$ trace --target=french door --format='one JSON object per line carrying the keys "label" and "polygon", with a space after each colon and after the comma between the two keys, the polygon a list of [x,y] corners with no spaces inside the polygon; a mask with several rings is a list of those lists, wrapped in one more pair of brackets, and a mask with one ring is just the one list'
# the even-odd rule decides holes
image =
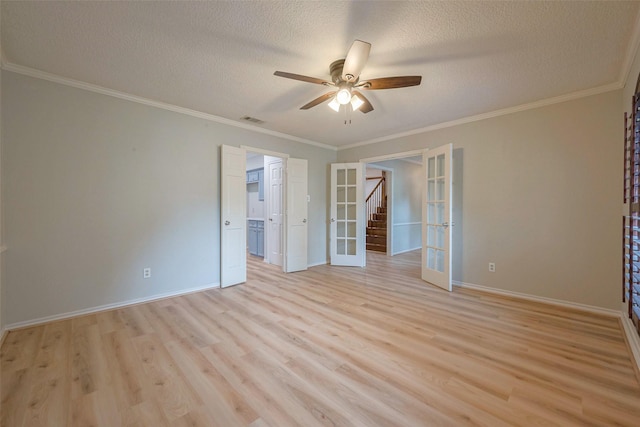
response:
{"label": "french door", "polygon": [[451,274],[451,261],[450,257],[451,239],[452,213],[450,200],[452,187],[451,172],[452,145],[448,144],[431,150],[425,151],[423,155],[424,184],[422,206],[422,260],[421,273],[422,279],[437,286],[450,291],[452,290]]}
{"label": "french door", "polygon": [[338,163],[331,166],[330,247],[331,265],[350,266],[358,266],[363,267],[365,263],[365,243],[364,238],[365,226],[364,222],[363,173],[363,163]]}

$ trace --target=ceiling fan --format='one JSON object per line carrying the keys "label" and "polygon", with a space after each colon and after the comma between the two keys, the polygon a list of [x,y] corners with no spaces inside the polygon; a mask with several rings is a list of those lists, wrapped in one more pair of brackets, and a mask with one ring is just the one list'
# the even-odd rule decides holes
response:
{"label": "ceiling fan", "polygon": [[392,89],[421,85],[421,76],[404,76],[388,77],[365,80],[360,81],[360,75],[368,59],[371,47],[370,43],[355,39],[345,58],[334,61],[330,66],[331,81],[324,80],[317,78],[280,71],[276,71],[274,75],[286,78],[332,87],[336,89],[310,101],[299,109],[306,110],[333,98],[329,104],[337,113],[342,105],[351,104],[353,110],[359,109],[362,113],[368,113],[374,109],[370,102],[359,90],[369,90]]}

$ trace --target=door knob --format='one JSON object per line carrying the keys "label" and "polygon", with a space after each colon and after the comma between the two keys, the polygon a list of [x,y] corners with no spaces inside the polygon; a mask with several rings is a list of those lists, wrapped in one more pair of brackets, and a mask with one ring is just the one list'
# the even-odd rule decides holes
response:
{"label": "door knob", "polygon": [[330,218],[332,219],[330,220],[332,223],[336,221],[335,220],[334,218]]}
{"label": "door knob", "polygon": [[305,219],[303,219],[302,222],[305,223],[308,221]]}
{"label": "door knob", "polygon": [[226,220],[224,224],[227,226],[230,225],[230,221]]}
{"label": "door knob", "polygon": [[273,221],[273,219],[271,218],[267,219],[270,221]]}
{"label": "door knob", "polygon": [[440,225],[445,228],[445,229],[449,227],[449,223],[447,222],[445,222]]}

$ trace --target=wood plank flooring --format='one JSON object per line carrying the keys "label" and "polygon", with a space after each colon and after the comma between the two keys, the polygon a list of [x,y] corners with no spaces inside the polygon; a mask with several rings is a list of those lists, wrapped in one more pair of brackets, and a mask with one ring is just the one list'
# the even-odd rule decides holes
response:
{"label": "wood plank flooring", "polygon": [[419,281],[419,252],[390,257],[369,252],[367,269],[319,266],[304,272],[285,275],[250,256],[248,282],[236,287],[191,294],[10,332],[0,351],[1,426],[327,426],[640,426],[640,387],[617,319],[458,288],[450,294]]}

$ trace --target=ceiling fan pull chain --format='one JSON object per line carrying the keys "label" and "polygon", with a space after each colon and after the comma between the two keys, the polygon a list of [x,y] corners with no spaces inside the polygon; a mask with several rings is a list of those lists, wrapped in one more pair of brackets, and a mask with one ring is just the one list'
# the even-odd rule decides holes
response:
{"label": "ceiling fan pull chain", "polygon": [[345,125],[349,124],[350,126],[351,122],[351,106],[350,104],[346,104],[344,109],[345,113],[345,117],[344,122]]}

